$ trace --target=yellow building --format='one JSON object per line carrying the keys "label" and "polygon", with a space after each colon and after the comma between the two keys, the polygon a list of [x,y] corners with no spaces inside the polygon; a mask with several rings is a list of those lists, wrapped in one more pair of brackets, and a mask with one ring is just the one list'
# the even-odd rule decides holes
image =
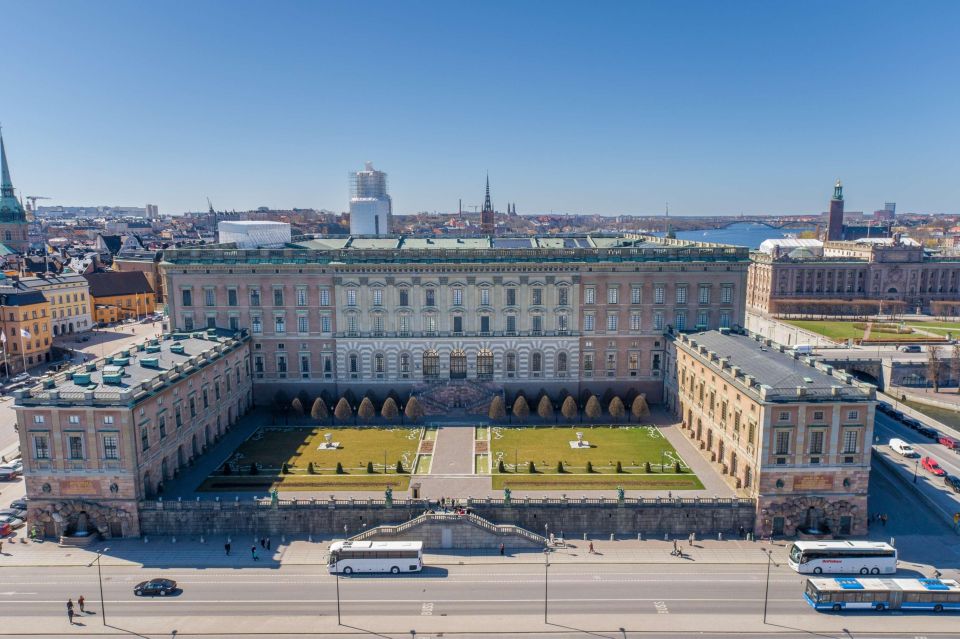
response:
{"label": "yellow building", "polygon": [[156,308],[155,294],[144,273],[140,271],[122,272],[108,271],[84,275],[89,283],[93,321],[97,324],[111,324],[130,318],[137,318],[154,313]]}
{"label": "yellow building", "polygon": [[52,341],[50,330],[50,304],[40,291],[27,289],[17,282],[9,285],[0,285],[0,325],[3,360],[0,364],[0,372],[5,376],[9,376],[49,361]]}

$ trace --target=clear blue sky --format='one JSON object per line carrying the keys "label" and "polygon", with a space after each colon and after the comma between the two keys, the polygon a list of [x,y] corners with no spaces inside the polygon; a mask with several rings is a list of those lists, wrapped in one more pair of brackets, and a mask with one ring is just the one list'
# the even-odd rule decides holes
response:
{"label": "clear blue sky", "polygon": [[520,212],[660,213],[669,200],[672,215],[824,211],[836,177],[844,180],[849,210],[873,210],[892,199],[901,211],[960,212],[960,2],[458,2],[30,2],[0,0],[4,28],[0,64],[0,113],[15,184],[25,194],[47,195],[64,204],[160,205],[162,213],[204,209],[207,195],[217,208],[310,207],[345,210],[348,198],[347,174],[368,160],[389,173],[396,211],[455,210],[460,196],[466,205],[482,204],[484,173],[489,169],[495,206],[514,200]]}

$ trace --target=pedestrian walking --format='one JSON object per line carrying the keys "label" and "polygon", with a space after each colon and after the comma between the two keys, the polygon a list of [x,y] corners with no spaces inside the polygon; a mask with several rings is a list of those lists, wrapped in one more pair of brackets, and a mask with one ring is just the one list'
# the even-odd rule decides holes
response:
{"label": "pedestrian walking", "polygon": [[691,547],[693,546],[695,538],[695,533],[691,532],[688,538],[688,542]]}
{"label": "pedestrian walking", "polygon": [[82,595],[78,597],[77,605],[78,604],[80,612],[85,614],[85,610],[84,606],[85,604],[85,600]]}
{"label": "pedestrian walking", "polygon": [[251,546],[251,555],[252,559],[256,560],[257,558],[256,546],[255,544]]}
{"label": "pedestrian walking", "polygon": [[592,542],[593,541],[589,542],[589,546],[588,550],[589,554],[594,554],[594,546]]}
{"label": "pedestrian walking", "polygon": [[671,554],[675,556],[679,555],[679,548],[677,540],[673,540],[673,550]]}
{"label": "pedestrian walking", "polygon": [[230,556],[231,548],[231,544],[229,541],[224,544],[224,547],[226,556]]}
{"label": "pedestrian walking", "polygon": [[269,537],[267,537],[266,542],[266,548],[267,550],[271,550],[271,541]]}
{"label": "pedestrian walking", "polygon": [[885,527],[888,519],[888,515],[884,512],[881,516],[881,522],[884,527]]}
{"label": "pedestrian walking", "polygon": [[499,546],[499,550],[500,556],[504,556],[505,552],[505,546],[502,542]]}
{"label": "pedestrian walking", "polygon": [[67,607],[67,612],[69,623],[73,626],[74,606],[72,600],[68,598]]}
{"label": "pedestrian walking", "polygon": [[745,529],[741,524],[739,527],[739,534],[740,538],[745,538]]}
{"label": "pedestrian walking", "polygon": [[260,540],[260,544],[261,548],[266,548],[266,542],[265,538],[261,537]]}

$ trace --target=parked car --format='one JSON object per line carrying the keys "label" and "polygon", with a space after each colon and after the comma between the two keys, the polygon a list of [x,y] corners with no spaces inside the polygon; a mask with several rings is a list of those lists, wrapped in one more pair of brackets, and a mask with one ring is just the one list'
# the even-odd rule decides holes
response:
{"label": "parked car", "polygon": [[10,383],[18,383],[26,381],[32,378],[29,373],[23,372],[11,378]]}
{"label": "parked car", "polygon": [[935,440],[939,438],[939,432],[934,429],[933,428],[921,425],[916,429],[918,433],[927,437]]}
{"label": "parked car", "polygon": [[928,456],[921,459],[921,464],[925,470],[936,476],[945,476],[947,473],[939,464],[936,460]]}
{"label": "parked car", "polygon": [[16,509],[10,508],[0,509],[0,517],[11,517],[22,518],[22,511]]}
{"label": "parked car", "polygon": [[16,529],[24,526],[25,522],[19,517],[11,515],[0,515],[0,525],[4,524],[8,525],[12,529]]}
{"label": "parked car", "polygon": [[142,582],[134,586],[134,594],[137,596],[157,595],[164,596],[174,593],[177,589],[177,585],[175,581],[167,579],[160,578]]}
{"label": "parked car", "polygon": [[960,449],[960,442],[953,438],[946,436],[940,435],[938,442],[947,448],[952,450],[956,450]]}
{"label": "parked car", "polygon": [[954,476],[948,475],[944,475],[944,483],[956,493],[960,493],[960,478]]}
{"label": "parked car", "polygon": [[20,472],[15,468],[11,465],[4,465],[0,467],[0,480],[5,481],[10,481],[15,479],[19,476]]}
{"label": "parked car", "polygon": [[11,466],[18,474],[22,474],[23,466],[22,459],[17,459],[6,465]]}
{"label": "parked car", "polygon": [[903,440],[896,438],[894,438],[889,441],[890,448],[904,457],[908,457],[911,458],[920,456],[912,446]]}
{"label": "parked car", "polygon": [[922,426],[921,422],[913,418],[909,417],[905,417],[900,421],[905,425],[912,429],[916,430]]}
{"label": "parked car", "polygon": [[881,412],[886,414],[890,414],[893,409],[888,403],[880,401],[877,405],[877,409]]}
{"label": "parked car", "polygon": [[904,345],[900,346],[899,351],[906,353],[918,353],[922,352],[922,346],[913,344],[915,345]]}
{"label": "parked car", "polygon": [[904,413],[898,410],[894,409],[889,413],[891,417],[892,417],[897,420],[902,421],[905,417]]}
{"label": "parked car", "polygon": [[19,511],[26,511],[28,508],[28,499],[29,498],[25,497],[20,499],[15,500],[10,504],[10,508]]}

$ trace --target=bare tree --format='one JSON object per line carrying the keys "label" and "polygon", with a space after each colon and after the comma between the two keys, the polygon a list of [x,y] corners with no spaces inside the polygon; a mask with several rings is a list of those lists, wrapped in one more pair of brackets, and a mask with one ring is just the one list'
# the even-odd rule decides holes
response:
{"label": "bare tree", "polygon": [[528,417],[530,412],[529,406],[525,398],[521,395],[515,399],[512,411],[514,416],[520,419],[521,421]]}
{"label": "bare tree", "polygon": [[394,420],[399,416],[399,411],[396,402],[393,397],[387,397],[381,409],[381,416],[387,420]]}
{"label": "bare tree", "polygon": [[561,407],[561,413],[567,421],[572,422],[577,418],[579,410],[576,401],[573,397],[568,395],[565,399]]}
{"label": "bare tree", "polygon": [[506,417],[506,413],[503,398],[499,395],[495,395],[491,401],[488,412],[489,419],[494,422],[502,422]]}
{"label": "bare tree", "polygon": [[369,422],[376,414],[376,410],[372,402],[369,397],[364,397],[358,408],[358,416],[365,422]]}
{"label": "bare tree", "polygon": [[416,397],[412,396],[407,401],[404,411],[406,418],[415,423],[424,416],[424,411],[421,404]]}
{"label": "bare tree", "polygon": [[552,402],[548,396],[544,395],[540,400],[537,409],[537,413],[543,420],[550,420],[554,418],[554,408]]}
{"label": "bare tree", "polygon": [[609,413],[615,420],[620,421],[626,413],[626,410],[623,402],[619,396],[615,396],[609,403],[608,408]]}
{"label": "bare tree", "polygon": [[313,404],[311,411],[311,417],[318,422],[328,419],[329,413],[328,407],[322,397],[317,397]]}
{"label": "bare tree", "polygon": [[595,395],[591,395],[588,400],[585,406],[585,415],[591,420],[597,420],[602,414],[602,407],[599,401]]}
{"label": "bare tree", "polygon": [[934,392],[938,392],[941,376],[941,361],[938,346],[928,346],[927,375],[929,381],[932,382]]}
{"label": "bare tree", "polygon": [[338,421],[345,422],[351,419],[353,415],[353,411],[349,403],[345,397],[342,397],[337,404],[334,411],[334,415]]}
{"label": "bare tree", "polygon": [[631,413],[636,420],[638,421],[650,415],[648,404],[647,405],[645,394],[639,394],[634,400],[631,407]]}

